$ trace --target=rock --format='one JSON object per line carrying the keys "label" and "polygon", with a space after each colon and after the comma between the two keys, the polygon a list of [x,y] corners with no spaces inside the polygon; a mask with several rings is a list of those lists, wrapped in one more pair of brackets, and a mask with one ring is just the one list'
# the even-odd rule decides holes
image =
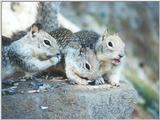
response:
{"label": "rock", "polygon": [[21,82],[25,82],[27,80],[25,79],[20,79]]}
{"label": "rock", "polygon": [[2,95],[12,95],[17,93],[17,86],[12,86],[14,87],[5,88],[7,89],[2,89]]}
{"label": "rock", "polygon": [[32,81],[30,85],[34,88],[32,89],[36,89],[35,90],[39,89],[40,86],[43,86],[43,83],[41,82],[33,81],[33,83]]}
{"label": "rock", "polygon": [[62,87],[66,84],[64,83],[57,82],[57,83],[52,84],[51,87],[52,90],[57,88]]}
{"label": "rock", "polygon": [[2,80],[2,84],[5,85],[10,85],[12,86],[17,82],[13,80],[8,79],[10,80]]}
{"label": "rock", "polygon": [[43,91],[47,91],[51,89],[51,85],[49,84],[44,84],[41,86],[39,86],[39,90],[43,92]]}
{"label": "rock", "polygon": [[34,81],[30,83],[30,85],[34,90],[38,90],[42,92],[55,89],[55,88],[62,87],[63,86],[62,82],[61,84],[57,83],[51,84],[50,82],[50,84],[36,81]]}
{"label": "rock", "polygon": [[53,87],[55,88],[51,91],[36,93],[29,93],[25,92],[24,94],[20,93],[13,95],[3,95],[2,98],[2,119],[58,119],[112,119],[119,119],[128,118],[129,116],[132,112],[134,108],[134,104],[136,103],[137,99],[137,93],[136,91],[130,84],[126,83],[121,83],[121,86],[117,88],[117,87],[111,88],[108,90],[108,84],[96,86],[88,86],[70,85],[66,83],[55,82],[55,86],[59,85],[57,86],[59,87]]}
{"label": "rock", "polygon": [[17,86],[19,85],[19,83],[15,83],[12,85]]}

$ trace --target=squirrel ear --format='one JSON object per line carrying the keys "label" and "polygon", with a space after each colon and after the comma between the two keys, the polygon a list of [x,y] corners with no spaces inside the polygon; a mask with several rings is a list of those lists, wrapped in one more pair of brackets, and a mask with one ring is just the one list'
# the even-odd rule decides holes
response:
{"label": "squirrel ear", "polygon": [[107,28],[106,28],[103,34],[104,36],[108,36],[109,35],[108,30]]}
{"label": "squirrel ear", "polygon": [[103,34],[102,35],[101,41],[102,39],[102,42],[105,38],[105,37],[109,36],[108,29],[106,28]]}
{"label": "squirrel ear", "polygon": [[83,52],[84,54],[87,49],[84,45],[83,45],[82,45],[79,52],[80,52],[80,56]]}
{"label": "squirrel ear", "polygon": [[80,52],[85,52],[86,50],[86,48],[85,47],[81,47]]}
{"label": "squirrel ear", "polygon": [[32,34],[39,31],[41,28],[42,30],[42,25],[39,23],[34,23],[31,27],[31,32]]}

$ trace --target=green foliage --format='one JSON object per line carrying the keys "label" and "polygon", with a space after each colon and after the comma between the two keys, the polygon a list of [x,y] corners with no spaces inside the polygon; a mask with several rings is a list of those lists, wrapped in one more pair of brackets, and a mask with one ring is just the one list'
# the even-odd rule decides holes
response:
{"label": "green foliage", "polygon": [[145,103],[142,105],[145,109],[148,108],[149,108],[156,111],[157,115],[159,112],[159,108],[158,110],[159,102],[159,95],[157,91],[154,90],[156,89],[153,89],[151,85],[143,80],[142,80],[139,78],[138,77],[136,70],[129,68],[125,71],[125,75],[128,80],[130,80],[135,87],[139,94],[140,95],[145,99]]}

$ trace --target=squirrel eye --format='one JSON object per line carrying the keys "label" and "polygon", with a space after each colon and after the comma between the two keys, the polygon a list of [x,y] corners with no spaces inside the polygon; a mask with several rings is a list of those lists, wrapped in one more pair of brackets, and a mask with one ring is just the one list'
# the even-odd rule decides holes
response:
{"label": "squirrel eye", "polygon": [[94,49],[94,48],[93,44],[90,44],[90,49]]}
{"label": "squirrel eye", "polygon": [[49,40],[44,40],[44,43],[49,46],[51,46],[51,44]]}
{"label": "squirrel eye", "polygon": [[112,42],[108,42],[108,44],[110,47],[114,47],[113,46]]}
{"label": "squirrel eye", "polygon": [[89,70],[90,70],[90,66],[86,63],[85,62],[85,67]]}

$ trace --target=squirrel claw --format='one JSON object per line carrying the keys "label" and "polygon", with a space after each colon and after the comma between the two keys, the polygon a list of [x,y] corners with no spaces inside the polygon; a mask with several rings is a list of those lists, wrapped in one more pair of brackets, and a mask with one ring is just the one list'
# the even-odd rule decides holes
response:
{"label": "squirrel claw", "polygon": [[69,84],[73,85],[77,85],[77,82],[73,80],[69,79],[68,82]]}
{"label": "squirrel claw", "polygon": [[101,85],[105,83],[104,79],[103,78],[99,78],[95,80],[95,85]]}
{"label": "squirrel claw", "polygon": [[113,82],[111,82],[111,85],[116,87],[120,87],[120,83],[118,82],[119,83]]}
{"label": "squirrel claw", "polygon": [[80,82],[73,80],[70,79],[68,80],[69,84],[74,85],[88,85],[88,82],[84,80],[83,80]]}

